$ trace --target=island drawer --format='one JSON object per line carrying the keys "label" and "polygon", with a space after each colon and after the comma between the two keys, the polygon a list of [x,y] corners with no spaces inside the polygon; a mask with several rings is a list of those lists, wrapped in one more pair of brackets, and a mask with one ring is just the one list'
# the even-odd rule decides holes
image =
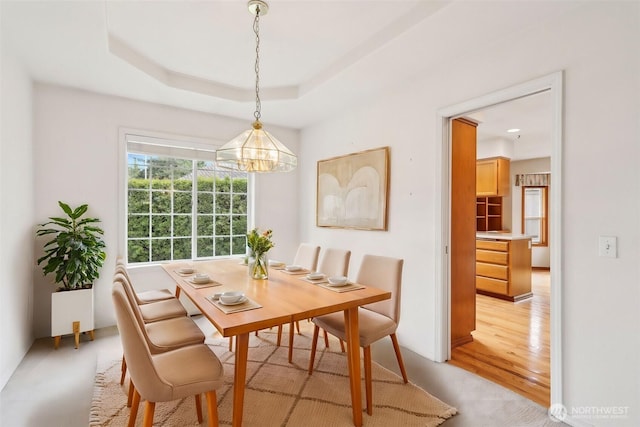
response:
{"label": "island drawer", "polygon": [[508,241],[503,241],[481,240],[476,240],[476,249],[482,249],[500,251],[507,252],[509,243]]}
{"label": "island drawer", "polygon": [[476,265],[476,275],[479,276],[508,280],[508,267],[499,265],[477,262]]}
{"label": "island drawer", "polygon": [[476,261],[480,262],[484,262],[496,264],[507,265],[508,257],[508,253],[506,252],[491,251],[478,249],[476,251]]}
{"label": "island drawer", "polygon": [[507,289],[508,282],[504,280],[494,279],[483,277],[476,277],[476,288],[484,291],[491,292],[499,294],[508,294],[508,287]]}

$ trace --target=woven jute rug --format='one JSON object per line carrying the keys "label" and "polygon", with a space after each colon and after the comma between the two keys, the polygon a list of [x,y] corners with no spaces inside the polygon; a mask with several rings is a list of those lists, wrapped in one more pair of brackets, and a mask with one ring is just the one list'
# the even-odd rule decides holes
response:
{"label": "woven jute rug", "polygon": [[[251,335],[248,357],[247,380],[244,405],[243,427],[276,427],[353,426],[346,356],[333,336],[327,350],[320,336],[315,369],[311,376],[307,373],[313,325],[306,321],[300,322],[302,335],[295,335],[293,364],[288,363],[288,346],[276,347],[276,329],[260,331],[258,337]],[[409,426],[429,427],[438,425],[456,414],[456,409],[444,403],[413,384],[404,384],[399,376],[373,362],[373,416],[363,413],[363,424],[370,427]],[[131,411],[126,407],[128,376],[123,387],[119,384],[121,359],[98,360],[90,422],[90,426],[125,426]],[[232,390],[234,367],[234,353],[228,350],[228,340],[215,333],[206,342],[223,363],[225,370],[225,385],[217,390],[219,421],[220,425],[231,425],[232,409]],[[195,408],[194,397],[181,400],[156,404],[154,426],[198,426]],[[137,423],[141,424],[143,405],[141,401]],[[286,326],[282,343],[288,343]],[[364,384],[362,380],[363,407],[364,409]]]}

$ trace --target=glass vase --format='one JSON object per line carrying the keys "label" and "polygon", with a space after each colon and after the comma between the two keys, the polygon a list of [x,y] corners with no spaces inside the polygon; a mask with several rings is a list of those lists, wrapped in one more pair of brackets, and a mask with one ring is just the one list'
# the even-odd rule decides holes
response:
{"label": "glass vase", "polygon": [[254,279],[262,280],[264,279],[268,279],[268,261],[266,253],[262,253],[258,254],[257,253],[249,259],[249,275]]}

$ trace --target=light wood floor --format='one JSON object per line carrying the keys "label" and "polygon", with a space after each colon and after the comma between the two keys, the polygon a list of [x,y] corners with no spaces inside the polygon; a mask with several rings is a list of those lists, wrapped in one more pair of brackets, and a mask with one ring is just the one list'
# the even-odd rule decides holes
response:
{"label": "light wood floor", "polygon": [[450,363],[497,383],[546,407],[550,405],[550,336],[549,329],[550,307],[550,276],[548,271],[533,271],[532,276],[532,289],[534,296],[526,301],[514,303],[482,295],[476,296],[476,330],[472,333],[474,341],[453,349]]}

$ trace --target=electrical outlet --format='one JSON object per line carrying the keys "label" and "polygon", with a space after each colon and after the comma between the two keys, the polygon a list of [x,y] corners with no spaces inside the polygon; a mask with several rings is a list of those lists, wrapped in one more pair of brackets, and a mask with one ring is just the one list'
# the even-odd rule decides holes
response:
{"label": "electrical outlet", "polygon": [[604,257],[617,258],[617,237],[613,236],[599,236],[599,256]]}

